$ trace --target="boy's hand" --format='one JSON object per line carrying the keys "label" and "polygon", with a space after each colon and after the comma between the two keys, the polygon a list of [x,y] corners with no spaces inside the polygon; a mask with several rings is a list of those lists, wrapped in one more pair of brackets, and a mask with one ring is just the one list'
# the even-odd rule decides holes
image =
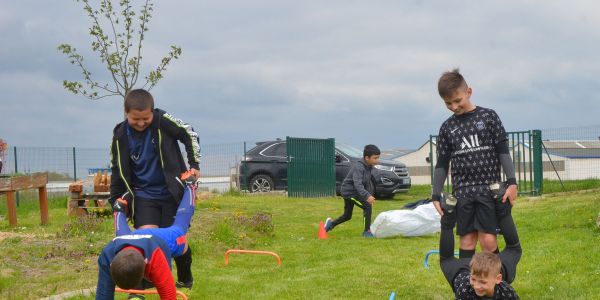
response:
{"label": "boy's hand", "polygon": [[191,186],[195,188],[197,183],[198,177],[194,174],[198,173],[199,175],[199,171],[195,169],[191,169],[181,174],[181,182],[185,185]]}
{"label": "boy's hand", "polygon": [[113,207],[113,211],[116,212],[122,212],[126,214],[128,213],[128,208],[131,201],[131,197],[129,193],[127,192],[122,196],[115,200]]}
{"label": "boy's hand", "polygon": [[196,178],[200,178],[200,171],[197,169],[191,168],[190,170]]}
{"label": "boy's hand", "polygon": [[376,199],[374,198],[376,197],[370,196],[369,196],[367,200],[368,203],[372,205],[374,204]]}
{"label": "boy's hand", "polygon": [[507,199],[508,199],[512,207],[515,204],[517,196],[517,186],[513,184],[514,185],[511,185],[507,188],[505,193],[502,199],[502,203],[505,203]]}
{"label": "boy's hand", "polygon": [[442,215],[443,217],[444,213],[442,209],[440,201],[435,201],[434,199],[433,204],[435,208],[441,217]]}

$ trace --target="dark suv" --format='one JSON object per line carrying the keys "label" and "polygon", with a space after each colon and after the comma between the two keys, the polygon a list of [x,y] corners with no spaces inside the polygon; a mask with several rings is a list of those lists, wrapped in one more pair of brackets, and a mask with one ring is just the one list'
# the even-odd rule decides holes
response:
{"label": "dark suv", "polygon": [[[245,158],[241,163],[239,172],[241,189],[251,192],[268,192],[274,190],[287,190],[287,152],[285,139],[275,141],[261,142],[247,152]],[[400,162],[388,160],[380,160],[379,165],[375,166],[372,173],[375,179],[376,198],[392,198],[395,193],[408,191],[411,186],[411,181],[406,166]],[[335,151],[336,171],[336,190],[339,195],[340,185],[354,163],[362,158],[362,151],[347,145],[336,143]]]}

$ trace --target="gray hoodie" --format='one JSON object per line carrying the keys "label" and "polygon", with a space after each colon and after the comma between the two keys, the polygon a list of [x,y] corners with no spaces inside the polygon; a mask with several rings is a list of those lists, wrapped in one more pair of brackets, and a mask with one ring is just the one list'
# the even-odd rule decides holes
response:
{"label": "gray hoodie", "polygon": [[363,158],[355,163],[343,181],[340,190],[340,192],[343,198],[355,198],[361,201],[366,201],[368,197],[374,194],[375,190],[371,172],[373,167],[370,167]]}

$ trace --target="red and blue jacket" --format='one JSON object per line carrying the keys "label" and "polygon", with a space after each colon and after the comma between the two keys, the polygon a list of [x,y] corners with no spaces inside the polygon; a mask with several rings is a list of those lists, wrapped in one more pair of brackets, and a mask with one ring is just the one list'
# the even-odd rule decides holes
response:
{"label": "red and blue jacket", "polygon": [[117,253],[122,250],[127,249],[133,249],[139,251],[143,254],[146,262],[144,277],[153,283],[157,289],[161,299],[176,299],[176,287],[171,272],[171,250],[165,241],[159,237],[141,232],[137,231],[132,234],[119,236],[113,239],[103,250],[98,259],[99,271],[96,295],[96,300],[110,300],[114,299],[115,284],[110,273],[110,264]]}

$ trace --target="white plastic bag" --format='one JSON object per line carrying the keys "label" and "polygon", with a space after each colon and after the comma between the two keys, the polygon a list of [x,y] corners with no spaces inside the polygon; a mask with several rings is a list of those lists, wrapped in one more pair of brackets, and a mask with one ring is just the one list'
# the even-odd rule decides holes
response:
{"label": "white plastic bag", "polygon": [[378,238],[383,238],[401,235],[404,236],[420,236],[434,233],[440,231],[440,216],[433,205],[433,203],[430,203],[418,206],[413,210],[396,210],[383,212],[378,215],[371,226],[372,233]]}

